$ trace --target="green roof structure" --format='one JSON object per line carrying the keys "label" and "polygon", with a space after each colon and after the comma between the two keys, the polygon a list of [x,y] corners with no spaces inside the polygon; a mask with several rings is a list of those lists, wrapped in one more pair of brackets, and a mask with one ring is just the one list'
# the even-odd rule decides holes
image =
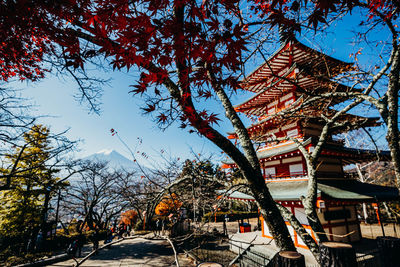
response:
{"label": "green roof structure", "polygon": [[[335,179],[329,180],[326,179],[318,181],[318,197],[327,200],[339,201],[372,202],[392,200],[399,200],[400,198],[398,189],[394,187],[381,186],[367,183],[363,183],[359,181],[351,179]],[[292,180],[283,182],[266,182],[272,196],[275,201],[298,201],[302,196],[306,196],[308,180],[300,179],[298,180],[294,179]],[[254,201],[254,197],[241,192],[236,191],[227,195],[227,199],[250,201]]]}

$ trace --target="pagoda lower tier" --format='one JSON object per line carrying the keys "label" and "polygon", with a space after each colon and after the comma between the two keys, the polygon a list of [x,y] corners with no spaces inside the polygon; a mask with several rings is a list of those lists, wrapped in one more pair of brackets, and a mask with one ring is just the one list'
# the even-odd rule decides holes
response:
{"label": "pagoda lower tier", "polygon": [[[317,214],[326,233],[328,240],[342,242],[354,242],[358,241],[362,238],[359,223],[357,216],[356,205],[362,203],[375,203],[383,201],[388,201],[399,200],[399,190],[396,188],[365,183],[352,179],[319,179],[317,183],[318,190],[317,195]],[[277,180],[267,181],[267,186],[274,200],[289,209],[312,237],[316,240],[316,235],[309,225],[301,198],[307,194],[308,179],[304,178],[298,178],[285,182],[288,180]],[[250,201],[254,201],[253,197],[240,192],[234,192],[225,196],[228,200]],[[286,223],[294,243],[298,247],[307,248],[305,244],[287,220]],[[272,239],[272,237],[262,217],[261,217],[263,237]]]}
{"label": "pagoda lower tier", "polygon": [[[322,117],[309,114],[306,117],[307,111],[303,109],[303,117],[295,117],[289,116],[285,118],[281,116],[276,116],[274,115],[268,116],[247,128],[249,136],[252,140],[259,143],[272,141],[278,138],[298,138],[319,137],[322,131],[324,123]],[[330,132],[330,136],[362,128],[380,126],[379,118],[369,118],[348,114],[344,114],[337,119],[335,127],[331,127]],[[228,133],[228,139],[236,139],[237,135],[234,133]],[[334,110],[330,113],[334,114]]]}

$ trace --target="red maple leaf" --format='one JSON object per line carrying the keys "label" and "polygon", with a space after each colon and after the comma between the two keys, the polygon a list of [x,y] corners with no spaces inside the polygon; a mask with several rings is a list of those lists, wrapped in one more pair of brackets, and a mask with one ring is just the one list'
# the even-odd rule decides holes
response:
{"label": "red maple leaf", "polygon": [[141,95],[145,92],[147,91],[147,85],[145,83],[141,82],[137,83],[139,84],[134,85],[130,85],[130,87],[132,87],[136,88],[136,89],[129,91],[132,93],[137,94],[141,94]]}
{"label": "red maple leaf", "polygon": [[160,123],[165,123],[166,122],[168,118],[165,114],[161,113],[161,114],[157,116],[159,124]]}
{"label": "red maple leaf", "polygon": [[147,104],[147,107],[145,108],[141,108],[146,112],[144,113],[149,113],[155,110],[155,105],[153,104]]}
{"label": "red maple leaf", "polygon": [[214,124],[214,123],[218,125],[218,122],[217,121],[221,120],[216,116],[218,115],[213,113],[209,115],[207,121],[212,124]]}
{"label": "red maple leaf", "polygon": [[212,94],[210,90],[206,90],[203,94],[203,97],[205,97],[206,101],[207,99],[212,97]]}

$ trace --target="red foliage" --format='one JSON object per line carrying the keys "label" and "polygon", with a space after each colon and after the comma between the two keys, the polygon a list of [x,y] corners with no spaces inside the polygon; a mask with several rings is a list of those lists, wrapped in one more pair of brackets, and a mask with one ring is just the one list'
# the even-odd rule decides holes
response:
{"label": "red foliage", "polygon": [[47,70],[43,63],[43,58],[54,50],[54,44],[58,44],[65,47],[64,54],[67,63],[76,67],[83,67],[83,60],[78,56],[80,48],[77,36],[73,33],[65,30],[68,26],[67,23],[72,20],[73,16],[77,16],[85,12],[86,8],[90,1],[79,1],[79,10],[77,2],[68,0],[51,1],[41,0],[17,0],[13,1],[1,1],[0,6],[0,15],[1,19],[0,28],[0,61],[1,67],[0,71],[1,79],[5,81],[14,77],[18,77],[22,80],[26,79],[35,80],[42,77]]}
{"label": "red foliage", "polygon": [[[152,63],[161,67],[154,71],[150,71],[142,81],[146,84],[163,82],[168,76],[167,68],[179,62],[193,62],[212,63],[213,70],[219,73],[225,68],[231,71],[238,71],[240,54],[246,49],[246,41],[244,37],[248,35],[248,24],[242,24],[238,18],[239,10],[239,0],[194,1],[190,0],[113,0],[105,1],[83,0],[59,0],[50,2],[45,0],[18,0],[14,1],[1,1],[0,9],[2,21],[0,25],[0,35],[2,42],[0,48],[1,75],[3,80],[16,76],[33,80],[42,77],[45,70],[42,64],[43,57],[51,52],[55,43],[62,46],[67,66],[82,67],[85,57],[94,56],[94,50],[81,53],[82,47],[75,33],[68,28],[73,25],[92,34],[97,39],[96,43],[107,57],[113,57],[112,65],[116,68],[129,68],[133,65],[145,68]],[[247,19],[267,17],[272,24],[295,24],[295,21],[286,17],[286,13],[306,7],[311,8],[309,23],[315,26],[324,21],[328,15],[344,8],[351,9],[359,2],[355,0],[318,0],[314,1],[298,0],[275,0],[269,1],[251,0],[246,3],[253,12]],[[397,1],[381,0],[372,0],[367,2],[371,12],[377,10],[387,15],[399,5]],[[177,18],[175,11],[184,7],[184,18]],[[192,75],[198,79],[207,79],[202,75]],[[144,92],[142,83],[137,92]]]}
{"label": "red foliage", "polygon": [[138,217],[138,213],[134,210],[129,210],[121,214],[121,222],[125,224],[125,225],[129,225],[133,226],[136,222]]}
{"label": "red foliage", "polygon": [[[215,138],[211,125],[218,122],[217,116],[209,111],[197,112],[194,107],[194,99],[210,99],[214,94],[214,88],[223,87],[234,91],[238,86],[238,73],[243,52],[247,50],[247,37],[253,33],[251,23],[264,20],[273,25],[282,25],[291,30],[300,30],[300,24],[292,13],[304,9],[309,9],[308,23],[315,27],[325,22],[328,15],[344,9],[350,10],[359,2],[355,0],[318,0],[314,1],[300,0],[250,0],[244,3],[238,0],[195,1],[191,0],[112,0],[105,1],[84,0],[17,0],[0,2],[0,15],[2,19],[0,26],[0,49],[1,79],[5,81],[13,77],[35,80],[42,77],[46,69],[43,63],[44,58],[56,50],[61,51],[66,67],[83,68],[86,58],[101,54],[110,59],[113,69],[137,67],[142,71],[139,81],[133,86],[132,94],[149,95],[148,86],[155,87],[152,101],[143,109],[146,113],[157,111],[156,120],[162,125],[175,117],[169,112],[173,108],[156,86],[162,84],[166,85],[175,103],[179,105],[182,112],[180,118],[182,128],[190,125],[209,138]],[[389,18],[391,10],[399,6],[398,1],[380,0],[367,1],[371,16],[375,16],[375,11],[379,11]],[[249,7],[248,12],[241,12],[240,8],[245,5]],[[215,76],[212,87],[209,72]],[[172,84],[178,84],[178,90],[171,93],[174,89]],[[95,44],[95,48],[86,46],[87,42]]]}

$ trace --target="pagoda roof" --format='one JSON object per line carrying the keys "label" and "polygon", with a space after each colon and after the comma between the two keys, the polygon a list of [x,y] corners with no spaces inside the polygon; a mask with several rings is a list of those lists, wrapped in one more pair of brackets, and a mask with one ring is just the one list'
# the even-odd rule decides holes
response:
{"label": "pagoda roof", "polygon": [[[389,151],[380,151],[364,149],[351,148],[340,145],[326,144],[323,148],[321,155],[333,156],[342,160],[344,164],[351,164],[363,162],[369,162],[375,160],[379,157],[383,161],[390,161],[391,157]],[[258,151],[257,152],[257,156],[260,161],[264,161],[273,160],[283,156],[294,154],[302,154],[299,150],[297,145],[292,141],[288,141],[274,146],[267,147]],[[312,143],[312,138],[308,138],[307,140],[301,142],[302,146],[306,146]],[[221,162],[226,165],[231,166],[236,165],[232,160],[231,160]]]}
{"label": "pagoda roof", "polygon": [[365,149],[359,149],[330,144],[327,144],[324,148],[321,154],[323,155],[334,156],[341,159],[344,164],[350,164],[366,162],[370,162],[378,159],[378,158],[382,161],[390,161],[391,159],[390,151],[381,150],[381,151]]}
{"label": "pagoda roof", "polygon": [[[284,44],[272,55],[268,58],[266,62],[245,78],[241,83],[242,89],[254,92],[258,92],[263,89],[266,83],[270,83],[275,78],[282,74],[282,70],[286,67],[290,67],[292,63],[300,64],[314,70],[314,75],[320,76],[324,76],[329,78],[337,75],[352,68],[353,63],[347,63],[338,59],[328,56],[305,45],[296,40],[290,40]],[[264,82],[260,83],[260,81],[266,81]]]}
{"label": "pagoda roof", "polygon": [[[283,155],[287,153],[294,152],[298,151],[298,146],[292,141],[288,141],[282,143],[275,146],[273,146],[257,151],[257,156],[260,160],[267,159],[273,159],[274,156],[278,156]],[[304,146],[311,144],[312,139],[308,137],[308,139],[300,143]],[[229,159],[228,161],[224,161],[221,163],[225,164],[230,165],[236,165],[233,161]]]}
{"label": "pagoda roof", "polygon": [[[257,122],[246,128],[251,138],[255,137],[258,139],[262,137],[267,135],[269,131],[273,130],[285,124],[289,124],[295,121],[313,122],[319,124],[324,122],[322,118],[317,115],[322,113],[312,110],[308,110],[305,108],[302,115],[288,115],[284,119],[285,114],[281,115],[271,115]],[[336,122],[340,125],[331,127],[332,134],[336,134],[365,127],[373,127],[381,125],[379,117],[365,117],[347,113],[340,116]],[[235,132],[228,132],[229,138],[232,139],[237,138]],[[331,113],[335,112],[333,109]],[[313,113],[315,114],[308,114]],[[255,134],[252,133],[259,133]]]}
{"label": "pagoda roof", "polygon": [[[317,195],[323,199],[343,201],[366,202],[371,202],[393,200],[399,200],[399,190],[394,187],[382,186],[368,183],[364,183],[353,179],[319,179],[317,182]],[[272,196],[275,201],[295,201],[300,200],[302,196],[306,196],[307,192],[308,181],[303,179],[288,179],[286,180],[279,180],[267,182],[267,186]],[[254,197],[241,192],[236,191],[226,195],[227,199],[235,200],[254,201]]]}
{"label": "pagoda roof", "polygon": [[[318,179],[317,183],[318,193],[318,197],[324,199],[328,199],[346,201],[370,201],[374,202],[378,200],[380,201],[389,200],[395,200],[399,199],[399,190],[394,187],[381,186],[373,184],[365,183],[352,179]],[[306,196],[307,192],[308,180],[294,180],[292,181],[279,181],[267,182],[268,187],[274,200],[299,200],[302,196]]]}
{"label": "pagoda roof", "polygon": [[[317,77],[313,75],[307,70],[300,65],[295,64],[290,68],[286,72],[281,78],[277,79],[269,85],[265,81],[263,88],[258,91],[258,93],[242,103],[235,106],[235,110],[238,112],[242,112],[248,115],[261,116],[267,113],[267,104],[275,100],[282,95],[291,91],[295,91],[294,88],[297,87],[296,91],[306,95],[313,95],[322,93],[335,91],[338,92],[353,92],[358,90],[332,81],[323,77]],[[331,104],[336,104],[345,99],[341,99],[335,98],[335,102],[328,98],[325,102],[329,102]]]}

